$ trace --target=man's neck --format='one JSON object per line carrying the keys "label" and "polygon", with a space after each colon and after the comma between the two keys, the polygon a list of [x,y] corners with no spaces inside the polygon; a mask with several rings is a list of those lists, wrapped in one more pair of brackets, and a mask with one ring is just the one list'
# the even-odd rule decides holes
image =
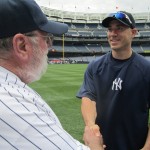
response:
{"label": "man's neck", "polygon": [[132,52],[133,52],[131,48],[129,51],[118,51],[120,52],[113,50],[112,51],[112,57],[119,60],[124,60],[130,58],[132,56]]}

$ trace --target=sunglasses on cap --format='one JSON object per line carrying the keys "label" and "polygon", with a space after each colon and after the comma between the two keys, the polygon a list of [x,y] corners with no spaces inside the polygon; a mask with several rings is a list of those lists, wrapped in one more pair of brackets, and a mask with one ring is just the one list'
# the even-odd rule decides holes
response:
{"label": "sunglasses on cap", "polygon": [[133,25],[131,19],[128,17],[129,16],[122,12],[116,12],[118,13],[113,13],[109,14],[108,18],[109,17],[111,17],[121,20],[119,21],[123,21],[121,22],[131,27],[132,29],[133,27]]}

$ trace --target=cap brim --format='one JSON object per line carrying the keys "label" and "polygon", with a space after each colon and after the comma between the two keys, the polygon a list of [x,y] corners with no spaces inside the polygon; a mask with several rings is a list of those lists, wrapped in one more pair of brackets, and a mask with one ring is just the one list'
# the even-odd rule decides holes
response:
{"label": "cap brim", "polygon": [[121,20],[113,17],[109,17],[105,18],[102,22],[102,25],[107,28],[108,27],[109,27],[110,22],[113,20],[117,20],[123,24],[130,27],[130,26]]}
{"label": "cap brim", "polygon": [[66,24],[53,21],[51,21],[49,20],[46,24],[38,28],[42,29],[41,30],[46,32],[49,33],[56,35],[60,35],[65,33],[68,32],[68,25]]}

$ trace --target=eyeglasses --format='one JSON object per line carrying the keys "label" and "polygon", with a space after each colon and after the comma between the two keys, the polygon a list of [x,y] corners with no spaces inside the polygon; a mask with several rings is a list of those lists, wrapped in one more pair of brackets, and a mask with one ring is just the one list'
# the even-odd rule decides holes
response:
{"label": "eyeglasses", "polygon": [[51,33],[47,34],[46,36],[42,35],[38,35],[41,37],[45,38],[48,43],[49,41],[53,42],[54,38],[53,34],[49,34]]}
{"label": "eyeglasses", "polygon": [[46,35],[39,35],[32,33],[34,34],[30,33],[26,33],[23,35],[27,36],[34,37],[32,36],[38,37],[38,36],[46,39],[46,41],[50,48],[51,46],[52,48],[52,45],[54,38],[53,34],[50,34],[50,33]]}
{"label": "eyeglasses", "polygon": [[112,13],[108,16],[111,17],[113,17],[117,19],[121,20],[126,23],[132,28],[133,28],[133,25],[131,20],[125,13],[121,12],[116,12],[118,13]]}

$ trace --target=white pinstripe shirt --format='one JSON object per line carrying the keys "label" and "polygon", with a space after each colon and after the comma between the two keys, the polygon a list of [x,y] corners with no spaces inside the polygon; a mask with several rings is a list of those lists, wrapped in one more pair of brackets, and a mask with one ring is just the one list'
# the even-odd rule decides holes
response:
{"label": "white pinstripe shirt", "polygon": [[1,67],[0,68],[0,150],[89,150],[89,148],[83,145],[77,141],[66,132],[62,127],[58,119],[52,110],[42,99],[39,94],[38,94],[19,79],[16,75]]}

